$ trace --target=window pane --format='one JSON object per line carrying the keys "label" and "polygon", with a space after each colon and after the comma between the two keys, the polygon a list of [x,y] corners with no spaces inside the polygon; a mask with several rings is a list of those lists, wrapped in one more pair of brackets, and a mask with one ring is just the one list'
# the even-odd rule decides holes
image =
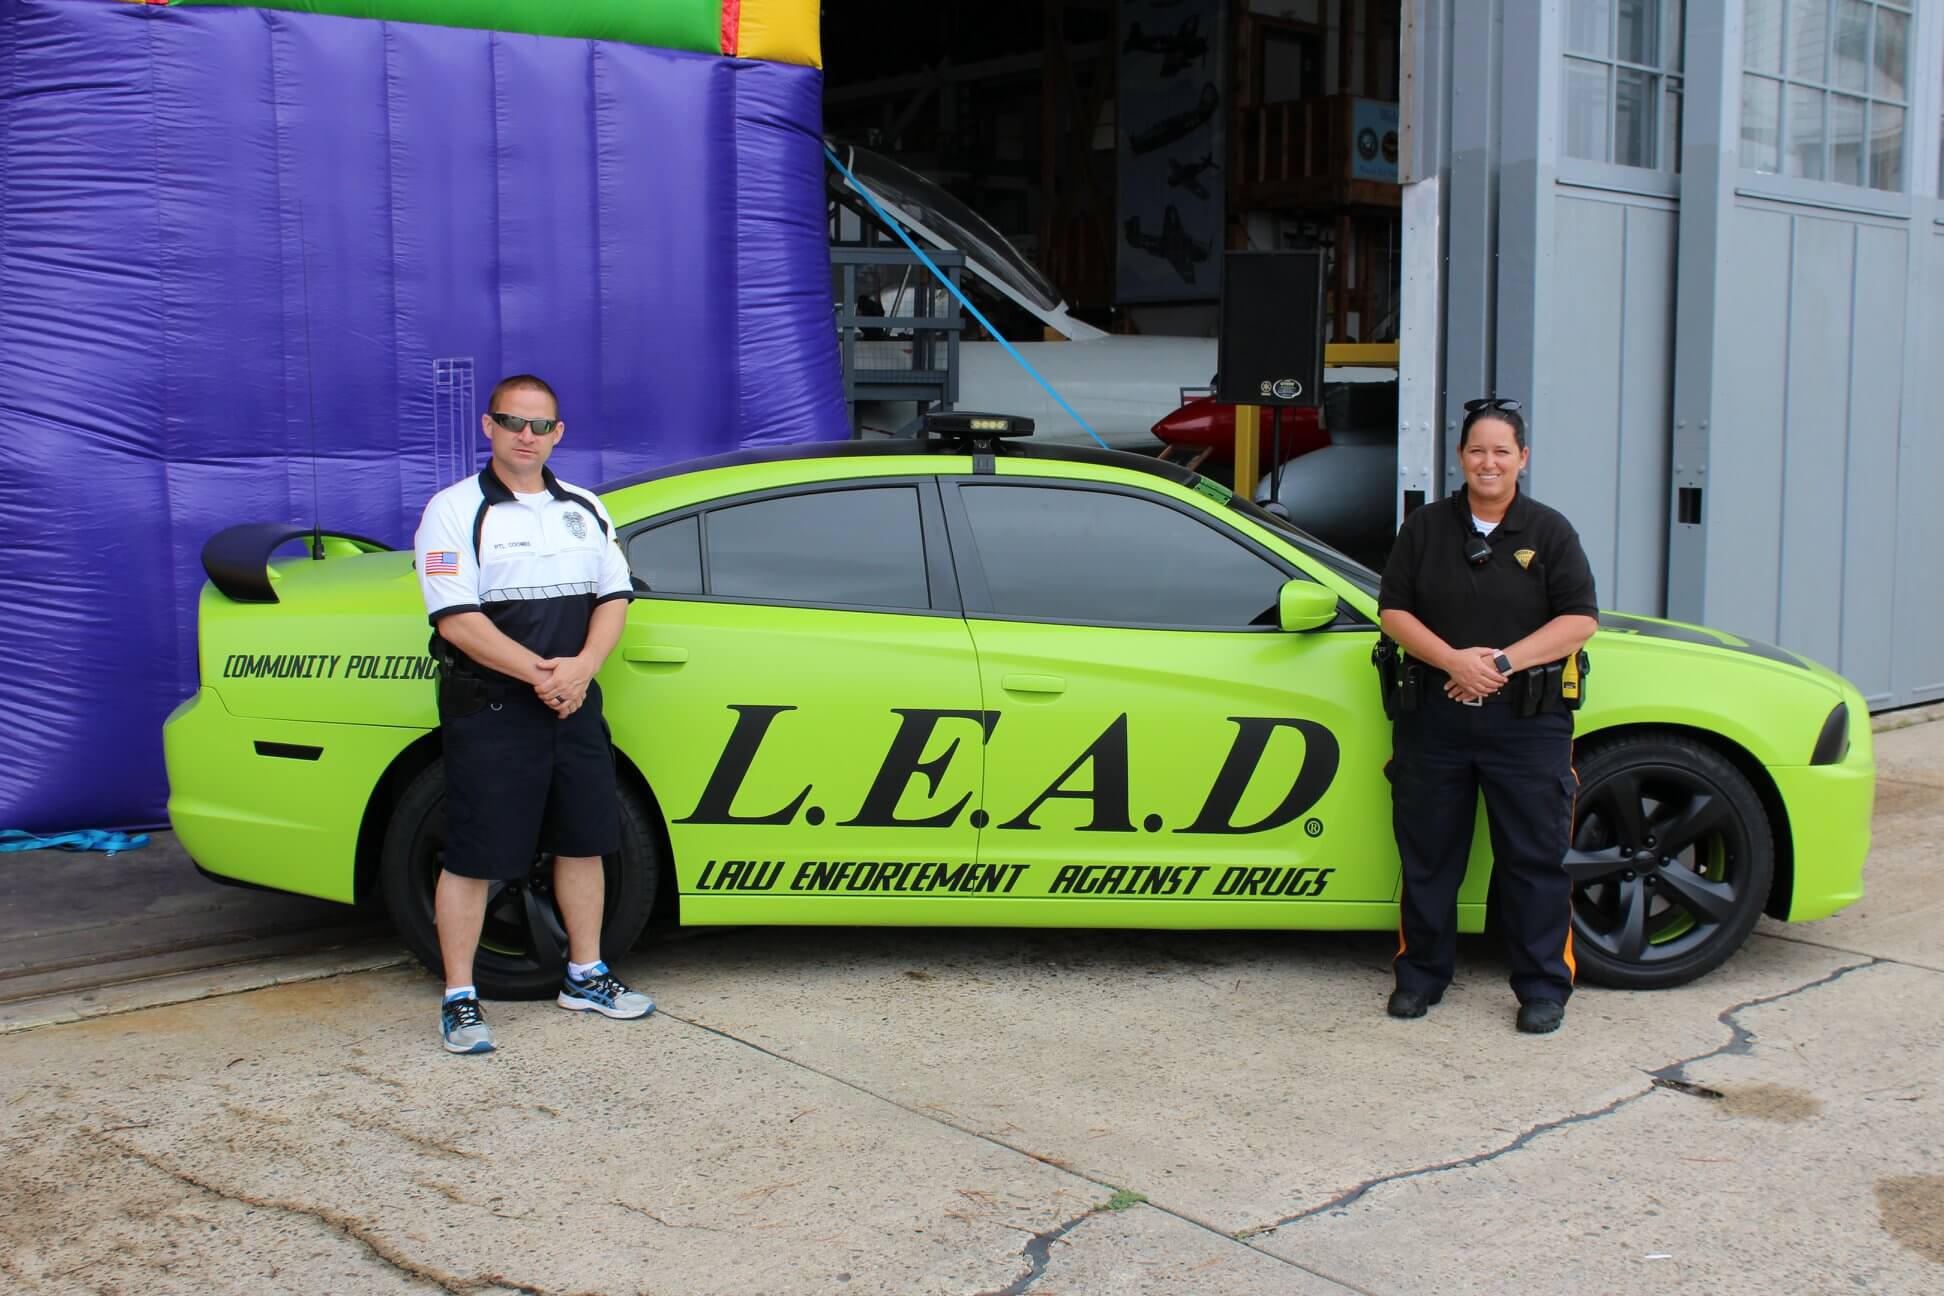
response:
{"label": "window pane", "polygon": [[1227,535],[1164,504],[1130,496],[1087,490],[982,484],[961,489],[995,611],[1002,615],[1039,617],[1077,622],[1229,628],[1274,623],[1284,573]]}
{"label": "window pane", "polygon": [[1786,173],[1792,176],[1821,180],[1825,174],[1825,92],[1791,85],[1788,90]]}
{"label": "window pane", "polygon": [[1877,13],[1875,39],[1875,70],[1871,93],[1874,97],[1903,102],[1907,100],[1907,72],[1909,16],[1885,9],[1879,9]]}
{"label": "window pane", "polygon": [[1864,184],[1864,142],[1865,100],[1833,94],[1830,98],[1829,130],[1831,163],[1829,178],[1839,183],[1857,185]]}
{"label": "window pane", "polygon": [[1793,77],[1821,83],[1825,80],[1829,10],[1832,0],[1790,0],[1789,73]]}
{"label": "window pane", "polygon": [[1788,119],[1787,174],[1810,179],[1824,179],[1824,102],[1827,97],[1823,91],[1792,86],[1788,90]]}
{"label": "window pane", "polygon": [[1658,25],[1660,18],[1658,0],[1618,0],[1617,56],[1620,60],[1658,67]]}
{"label": "window pane", "polygon": [[1870,146],[1870,186],[1881,190],[1900,191],[1903,185],[1902,167],[1905,109],[1878,103],[1871,105],[1869,114]]}
{"label": "window pane", "polygon": [[1607,162],[1607,82],[1609,71],[1607,65],[1568,58],[1566,62],[1565,95],[1566,99],[1565,152],[1567,156]]}
{"label": "window pane", "polygon": [[1780,171],[1779,129],[1780,113],[1780,82],[1744,74],[1740,124],[1740,161],[1742,166],[1752,170],[1773,173]]}
{"label": "window pane", "polygon": [[775,498],[719,508],[707,516],[709,593],[785,602],[926,609],[929,599],[917,495],[912,487],[876,487]]}
{"label": "window pane", "polygon": [[1668,50],[1667,67],[1673,71],[1680,71],[1683,65],[1684,51],[1684,9],[1683,0],[1667,0],[1665,39]]}
{"label": "window pane", "polygon": [[699,593],[703,590],[701,564],[699,518],[689,517],[644,531],[631,539],[627,549],[627,560],[633,576],[651,591],[659,593]]}
{"label": "window pane", "polygon": [[1617,73],[1617,90],[1614,135],[1614,161],[1624,166],[1655,167],[1656,104],[1659,78],[1650,74],[1620,68]]}
{"label": "window pane", "polygon": [[1745,0],[1743,65],[1749,70],[1779,74],[1782,67],[1783,0]]}
{"label": "window pane", "polygon": [[1870,7],[1865,0],[1837,0],[1837,20],[1830,82],[1837,88],[1866,92],[1869,87],[1870,53]]}
{"label": "window pane", "polygon": [[1601,56],[1608,55],[1613,0],[1569,0],[1566,48],[1570,51]]}

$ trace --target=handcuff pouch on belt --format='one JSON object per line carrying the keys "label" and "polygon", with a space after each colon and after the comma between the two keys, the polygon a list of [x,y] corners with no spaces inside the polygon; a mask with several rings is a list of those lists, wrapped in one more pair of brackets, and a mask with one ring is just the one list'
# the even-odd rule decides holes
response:
{"label": "handcuff pouch on belt", "polygon": [[1421,664],[1405,656],[1396,642],[1387,635],[1381,635],[1372,651],[1371,660],[1378,674],[1385,717],[1393,719],[1400,713],[1417,710],[1421,704],[1426,683],[1426,670]]}
{"label": "handcuff pouch on belt", "polygon": [[435,630],[430,635],[429,653],[436,663],[437,710],[441,719],[469,717],[491,704],[503,702],[506,695],[502,686],[479,675],[471,663]]}
{"label": "handcuff pouch on belt", "polygon": [[1516,673],[1508,686],[1520,690],[1513,698],[1522,717],[1545,713],[1569,713],[1580,709],[1585,695],[1585,678],[1590,670],[1590,659],[1583,649],[1562,660]]}

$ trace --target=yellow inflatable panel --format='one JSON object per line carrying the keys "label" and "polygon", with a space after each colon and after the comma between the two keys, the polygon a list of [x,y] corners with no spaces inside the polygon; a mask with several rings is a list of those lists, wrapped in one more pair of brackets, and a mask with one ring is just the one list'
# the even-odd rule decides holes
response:
{"label": "yellow inflatable panel", "polygon": [[736,43],[732,50],[724,40],[724,53],[821,68],[820,11],[817,0],[723,0],[725,39],[728,35],[730,13],[736,12]]}

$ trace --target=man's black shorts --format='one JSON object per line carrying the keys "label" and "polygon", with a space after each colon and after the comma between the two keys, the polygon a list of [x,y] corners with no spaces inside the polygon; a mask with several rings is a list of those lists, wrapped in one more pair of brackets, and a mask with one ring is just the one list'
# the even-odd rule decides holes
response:
{"label": "man's black shorts", "polygon": [[591,684],[585,704],[564,721],[532,695],[517,695],[464,716],[442,716],[446,789],[446,870],[460,876],[498,880],[525,877],[538,850],[569,857],[606,855],[620,849],[619,811],[613,757],[598,686]]}

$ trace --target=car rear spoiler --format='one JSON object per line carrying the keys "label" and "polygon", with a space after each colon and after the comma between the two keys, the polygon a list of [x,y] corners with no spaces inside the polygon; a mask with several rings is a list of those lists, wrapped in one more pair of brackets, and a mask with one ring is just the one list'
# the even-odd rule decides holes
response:
{"label": "car rear spoiler", "polygon": [[260,522],[234,525],[216,533],[203,545],[201,563],[211,583],[232,601],[248,603],[274,603],[279,601],[269,575],[268,562],[277,549],[296,539],[312,540],[312,557],[320,559],[331,553],[387,552],[391,547],[381,542],[356,535],[279,522]]}

